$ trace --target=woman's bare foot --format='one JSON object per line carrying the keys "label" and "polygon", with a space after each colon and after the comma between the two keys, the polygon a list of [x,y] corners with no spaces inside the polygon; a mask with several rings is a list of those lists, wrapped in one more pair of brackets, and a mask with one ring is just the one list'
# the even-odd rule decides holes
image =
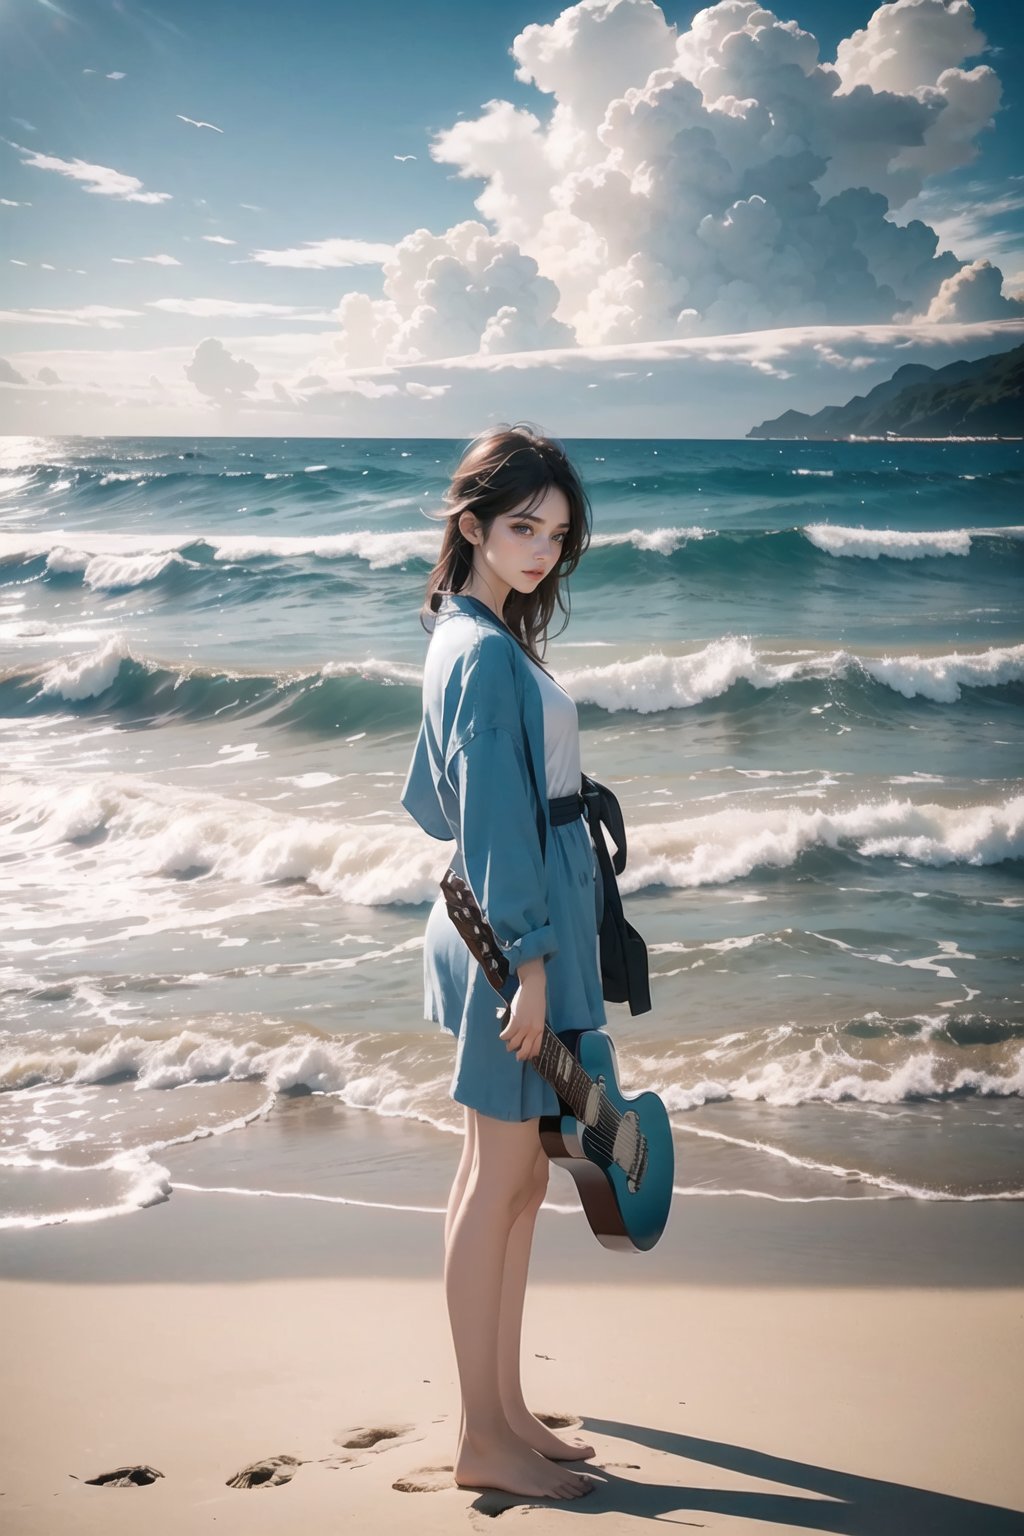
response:
{"label": "woman's bare foot", "polygon": [[470,1445],[463,1437],[460,1441],[454,1465],[454,1482],[461,1487],[497,1489],[530,1497],[569,1499],[591,1492],[594,1485],[590,1478],[559,1468],[541,1454],[534,1451],[517,1438]]}
{"label": "woman's bare foot", "polygon": [[517,1436],[533,1449],[551,1460],[574,1460],[587,1459],[595,1455],[595,1448],[588,1443],[567,1441],[555,1434],[531,1413],[525,1405],[517,1412],[505,1411],[509,1426]]}

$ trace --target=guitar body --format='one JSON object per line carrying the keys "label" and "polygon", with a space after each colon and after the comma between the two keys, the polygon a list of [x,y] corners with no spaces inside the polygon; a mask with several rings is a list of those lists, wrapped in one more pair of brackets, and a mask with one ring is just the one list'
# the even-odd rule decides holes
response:
{"label": "guitar body", "polygon": [[[539,1130],[541,1143],[550,1160],[569,1171],[575,1182],[592,1231],[602,1245],[611,1249],[642,1251],[653,1247],[665,1228],[671,1204],[674,1170],[674,1149],[667,1111],[658,1095],[649,1091],[627,1099],[619,1088],[615,1051],[611,1037],[598,1029],[564,1031],[559,1038],[602,1092],[593,1091],[586,1121],[577,1116],[559,1092],[561,1114],[541,1117]],[[613,1136],[608,1127],[614,1123],[619,1127]]]}

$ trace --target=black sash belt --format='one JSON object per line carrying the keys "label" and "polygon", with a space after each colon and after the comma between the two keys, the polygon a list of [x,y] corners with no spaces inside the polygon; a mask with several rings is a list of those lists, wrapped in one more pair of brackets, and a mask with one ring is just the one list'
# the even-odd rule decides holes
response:
{"label": "black sash belt", "polygon": [[568,795],[548,800],[549,818],[552,826],[563,825],[571,822],[582,816],[584,808],[584,800],[580,791]]}
{"label": "black sash belt", "polygon": [[[581,792],[548,800],[550,825],[556,826],[575,821],[585,810],[603,889],[603,916],[599,934],[600,964],[603,996],[609,1001],[628,1003],[633,1015],[651,1010],[647,949],[641,935],[625,918],[616,878],[625,869],[627,853],[626,833],[620,805],[612,790],[585,774],[581,774]],[[617,850],[611,855],[601,827],[606,828]]]}

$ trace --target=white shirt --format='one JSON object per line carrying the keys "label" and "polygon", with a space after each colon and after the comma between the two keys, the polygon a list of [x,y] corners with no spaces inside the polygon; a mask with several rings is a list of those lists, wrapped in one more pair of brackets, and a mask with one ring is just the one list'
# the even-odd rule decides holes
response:
{"label": "white shirt", "polygon": [[557,798],[580,791],[581,763],[577,706],[570,695],[541,667],[526,656],[527,663],[540,688],[543,706],[545,765],[548,799]]}

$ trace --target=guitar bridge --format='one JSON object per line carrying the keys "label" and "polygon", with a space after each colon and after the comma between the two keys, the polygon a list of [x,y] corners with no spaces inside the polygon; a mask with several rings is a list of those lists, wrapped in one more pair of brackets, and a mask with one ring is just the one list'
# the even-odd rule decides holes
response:
{"label": "guitar bridge", "polygon": [[613,1150],[613,1160],[627,1174],[627,1187],[631,1193],[637,1193],[646,1170],[648,1158],[647,1140],[639,1130],[639,1122],[635,1111],[629,1111],[622,1116],[615,1138]]}
{"label": "guitar bridge", "polygon": [[647,1168],[648,1160],[648,1146],[646,1137],[640,1136],[638,1147],[638,1154],[635,1165],[627,1174],[627,1186],[631,1193],[637,1193]]}

